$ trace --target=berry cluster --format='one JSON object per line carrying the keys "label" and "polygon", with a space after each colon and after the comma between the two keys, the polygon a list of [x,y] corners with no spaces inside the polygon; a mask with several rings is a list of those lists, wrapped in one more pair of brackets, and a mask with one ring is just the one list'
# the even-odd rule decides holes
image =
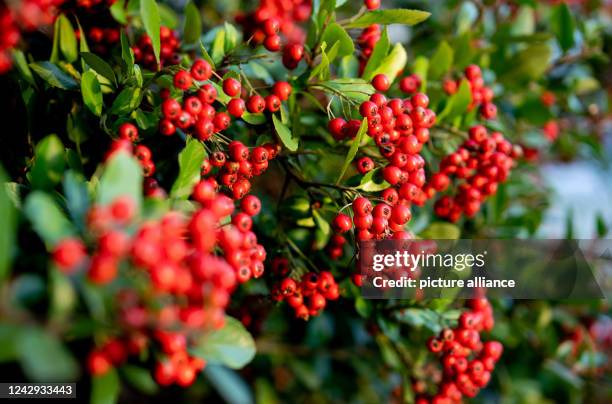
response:
{"label": "berry cluster", "polygon": [[481,117],[487,120],[494,119],[497,115],[497,108],[492,101],[494,97],[493,90],[489,87],[485,86],[480,67],[476,65],[468,65],[464,71],[464,78],[460,78],[458,80],[446,79],[443,84],[443,88],[446,93],[450,95],[455,93],[461,83],[461,80],[466,79],[470,87],[471,93],[471,103],[468,110],[479,108]]}
{"label": "berry cluster", "polygon": [[[463,396],[471,398],[476,396],[481,388],[485,387],[488,383],[496,363],[502,355],[503,347],[501,343],[496,341],[481,342],[480,332],[489,331],[494,327],[494,320],[491,306],[486,298],[469,300],[470,310],[461,314],[457,328],[442,330],[437,337],[432,337],[428,342],[428,347],[430,351],[439,355],[443,370],[444,377],[434,397],[418,396],[415,402],[420,404],[433,403],[449,403],[460,402]],[[417,390],[417,394],[423,393]]]}
{"label": "berry cluster", "polygon": [[287,1],[275,0],[262,0],[254,11],[248,14],[241,14],[236,17],[236,21],[243,26],[245,34],[245,38],[250,38],[253,43],[258,45],[263,44],[268,51],[275,52],[280,50],[282,46],[282,40],[281,35],[283,35],[289,43],[303,44],[305,40],[305,34],[302,28],[297,24],[307,21],[311,14],[312,10],[312,5],[310,0],[291,0]]}
{"label": "berry cluster", "polygon": [[[204,180],[194,190],[194,198],[201,206],[189,218],[171,210],[158,220],[137,221],[135,205],[130,198],[120,197],[108,206],[94,206],[87,215],[87,227],[93,239],[84,241],[73,237],[58,242],[52,254],[53,262],[64,274],[72,276],[81,271],[85,271],[90,282],[100,287],[122,284],[123,288],[118,290],[112,286],[106,290],[116,294],[118,324],[114,328],[116,336],[99,348],[93,350],[88,359],[88,366],[93,375],[99,375],[124,362],[129,354],[137,355],[149,345],[159,350],[159,358],[154,374],[158,383],[165,386],[174,383],[183,386],[190,385],[204,365],[203,361],[186,354],[189,343],[197,338],[198,333],[224,326],[225,314],[231,295],[238,284],[263,274],[266,253],[251,230],[252,217],[260,212],[261,204],[257,197],[250,195],[242,200],[239,210],[235,212],[234,200],[218,192]],[[233,214],[230,225],[220,226],[221,221]]]}
{"label": "berry cluster", "polygon": [[20,40],[22,32],[32,32],[40,26],[51,24],[56,14],[58,6],[60,6],[63,0],[23,0],[19,2],[4,2],[0,3],[0,74],[6,73],[12,66],[12,62],[10,54],[12,48],[16,46]]}
{"label": "berry cluster", "polygon": [[488,133],[487,129],[480,124],[469,129],[469,138],[456,151],[447,156],[440,162],[440,171],[432,175],[426,187],[427,193],[432,198],[437,191],[443,192],[450,187],[452,176],[457,182],[454,188],[455,196],[446,195],[437,200],[434,206],[434,211],[437,216],[456,222],[464,214],[468,217],[474,216],[480,209],[482,202],[497,191],[498,184],[506,180],[514,164],[514,160],[521,152],[515,147],[499,132]]}
{"label": "berry cluster", "polygon": [[[120,25],[111,14],[110,7],[114,4],[116,0],[67,0],[63,2],[61,9],[67,15],[74,15],[85,31],[87,41],[93,52],[103,55],[109,54],[111,49],[120,42]],[[80,31],[77,30],[75,34],[80,35]]]}
{"label": "berry cluster", "polygon": [[[339,288],[331,272],[327,271],[323,271],[318,273],[310,272],[303,274],[298,282],[291,277],[287,277],[274,284],[271,291],[272,298],[276,301],[286,301],[290,307],[294,309],[296,317],[306,320],[311,317],[319,315],[326,306],[328,300],[337,300],[339,296]],[[275,273],[281,273],[289,267],[284,265],[280,271],[277,266]]]}
{"label": "berry cluster", "polygon": [[163,25],[160,29],[160,39],[161,43],[160,52],[160,65],[158,66],[153,49],[151,38],[146,34],[142,34],[136,45],[132,47],[135,61],[150,70],[157,70],[166,66],[179,64],[181,58],[178,52],[180,47],[180,41],[178,33]]}
{"label": "berry cluster", "polygon": [[[342,213],[334,219],[334,226],[337,232],[347,232],[353,224],[358,231],[357,236],[358,240],[379,239],[392,235],[396,238],[409,238],[410,234],[402,230],[411,217],[410,204],[422,205],[428,197],[423,191],[426,180],[424,167],[425,161],[419,153],[424,145],[429,139],[429,130],[435,122],[435,113],[428,108],[429,100],[425,94],[417,93],[408,98],[387,100],[383,93],[376,93],[360,105],[360,113],[368,122],[367,134],[373,138],[382,156],[387,160],[387,164],[382,170],[383,177],[391,186],[381,192],[381,196],[384,201],[375,206],[365,197],[359,197],[353,201],[353,219]],[[342,118],[335,118],[329,122],[328,127],[333,137],[339,140],[355,136],[360,126],[360,120],[346,121]],[[360,173],[365,173],[373,169],[375,164],[371,158],[364,157],[357,160],[357,168]],[[374,87],[385,92],[390,86],[389,80],[383,75],[377,75],[373,80]]]}

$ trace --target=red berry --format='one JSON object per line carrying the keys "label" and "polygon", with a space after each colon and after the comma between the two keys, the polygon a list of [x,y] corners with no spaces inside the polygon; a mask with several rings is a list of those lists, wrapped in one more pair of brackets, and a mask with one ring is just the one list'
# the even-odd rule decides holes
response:
{"label": "red berry", "polygon": [[239,81],[233,78],[228,78],[224,80],[222,85],[224,93],[231,97],[237,96],[240,93],[241,89],[241,85]]}
{"label": "red berry", "polygon": [[371,213],[373,208],[372,204],[370,200],[364,197],[358,197],[353,201],[352,205],[353,211],[356,215],[361,216],[366,215]]}
{"label": "red berry", "polygon": [[378,107],[377,106],[374,102],[370,101],[364,101],[360,106],[360,107],[359,111],[362,116],[368,118],[372,117],[376,115],[378,111]]}
{"label": "red berry", "polygon": [[208,62],[202,59],[197,59],[193,64],[190,71],[192,76],[195,80],[202,81],[208,80],[212,74],[212,68]]}
{"label": "red berry", "polygon": [[81,263],[86,256],[86,252],[84,244],[79,240],[70,238],[62,240],[58,243],[53,252],[53,262],[65,273],[69,273],[73,271],[77,265]]}
{"label": "red berry", "polygon": [[263,97],[259,95],[254,95],[249,98],[247,102],[247,110],[251,113],[260,113],[264,111],[266,106],[266,105],[265,101]]}
{"label": "red berry", "polygon": [[192,83],[192,78],[190,73],[186,71],[182,70],[181,70],[174,75],[173,83],[176,88],[183,90],[187,90],[191,87]]}
{"label": "red berry", "polygon": [[120,125],[119,130],[119,137],[122,139],[126,139],[135,142],[138,140],[138,128],[134,125],[130,123],[124,123]]}
{"label": "red berry", "polygon": [[273,94],[271,94],[267,96],[266,95],[265,100],[267,110],[271,112],[275,112],[279,110],[281,105],[281,101],[279,97]]}
{"label": "red berry", "polygon": [[162,104],[162,112],[165,118],[173,120],[177,118],[180,114],[182,110],[180,103],[176,100],[170,98],[165,100]]}
{"label": "red berry", "polygon": [[373,160],[369,157],[362,157],[357,161],[356,166],[357,164],[357,170],[361,173],[359,174],[364,174],[370,171],[374,168],[374,164]]}
{"label": "red berry", "polygon": [[272,88],[272,93],[279,97],[282,101],[286,101],[288,99],[292,92],[292,88],[290,84],[287,82],[281,81],[275,83]]}
{"label": "red berry", "polygon": [[[390,86],[390,82],[386,75],[384,74],[377,74],[377,75],[373,77],[372,82],[373,87],[378,91],[383,92],[388,90]],[[378,0],[373,0],[376,1],[380,1]]]}
{"label": "red berry", "polygon": [[347,122],[342,118],[335,118],[330,120],[328,124],[328,128],[334,139],[338,140],[342,140],[346,136]]}
{"label": "red berry", "polygon": [[351,219],[348,215],[341,213],[334,218],[333,222],[333,226],[335,230],[339,233],[343,233],[351,229],[352,223]]}
{"label": "red berry", "polygon": [[102,351],[95,350],[90,352],[87,359],[87,366],[88,370],[92,375],[96,376],[100,376],[108,372],[112,367],[111,361]]}
{"label": "red berry", "polygon": [[364,0],[364,4],[368,10],[375,10],[379,8],[380,6],[381,1],[379,0]]}
{"label": "red berry", "polygon": [[172,121],[168,119],[162,119],[160,122],[159,126],[159,130],[162,135],[166,136],[170,136],[176,133],[176,128]]}
{"label": "red berry", "polygon": [[281,48],[281,37],[278,35],[270,35],[265,38],[264,42],[264,46],[268,51],[272,52],[276,52],[280,50]]}
{"label": "red berry", "polygon": [[236,117],[241,117],[244,113],[246,109],[245,101],[240,98],[233,98],[228,102],[227,107],[227,111],[232,115]]}

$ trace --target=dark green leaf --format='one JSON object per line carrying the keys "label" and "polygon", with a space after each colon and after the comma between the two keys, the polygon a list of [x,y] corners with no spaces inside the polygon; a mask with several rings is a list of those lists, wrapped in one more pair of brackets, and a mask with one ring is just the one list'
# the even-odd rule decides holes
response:
{"label": "dark green leaf", "polygon": [[132,74],[134,69],[134,63],[135,63],[133,50],[131,48],[129,43],[129,39],[123,30],[121,30],[121,36],[122,60],[125,65],[128,76]]}
{"label": "dark green leaf", "polygon": [[126,196],[130,197],[137,207],[137,213],[140,209],[142,198],[142,168],[135,158],[124,152],[117,152],[107,162],[103,173],[100,179],[97,196],[97,202],[102,205],[107,205],[111,203],[119,196]]}
{"label": "dark green leaf", "polygon": [[333,46],[336,42],[339,43],[338,54],[340,57],[353,54],[354,50],[354,45],[353,41],[346,31],[337,23],[330,23],[326,28],[323,34],[322,38],[322,42],[327,43],[329,47]]}
{"label": "dark green leaf", "polygon": [[186,199],[192,192],[194,186],[200,179],[200,174],[202,163],[207,154],[204,147],[200,141],[192,137],[188,137],[186,145],[179,155],[179,174],[172,187],[170,194],[172,198]]}
{"label": "dark green leaf", "polygon": [[2,219],[2,225],[0,228],[0,283],[8,276],[13,255],[15,237],[16,213],[13,203],[8,192],[8,178],[2,166],[0,166],[0,216]]}
{"label": "dark green leaf", "polygon": [[7,322],[2,322],[0,325],[0,363],[7,362],[12,362],[18,358],[18,342],[23,329],[21,326],[14,325]]}
{"label": "dark green leaf", "polygon": [[62,70],[56,65],[50,62],[44,61],[42,62],[35,62],[30,64],[30,68],[48,84],[54,87],[67,90],[76,90],[78,87],[76,80]]}
{"label": "dark green leaf", "polygon": [[103,375],[92,377],[92,387],[90,403],[93,404],[113,404],[117,403],[121,387],[118,375],[116,369],[111,369]]}
{"label": "dark green leaf", "polygon": [[84,103],[89,109],[93,113],[97,116],[101,116],[103,105],[103,97],[100,85],[95,74],[91,71],[87,71],[83,73],[81,80],[81,90]]}
{"label": "dark green leaf", "polygon": [[553,9],[551,17],[551,28],[557,38],[560,46],[565,52],[574,46],[574,39],[575,21],[569,6],[565,3],[561,3]]}
{"label": "dark green leaf", "polygon": [[429,65],[429,71],[428,76],[433,79],[437,79],[441,77],[448,72],[451,66],[452,66],[454,53],[448,42],[442,41],[439,45],[435,53],[431,58]]}
{"label": "dark green leaf", "polygon": [[390,42],[388,36],[388,29],[386,25],[382,31],[381,37],[374,47],[371,55],[364,69],[362,76],[365,80],[370,81],[373,77],[373,73],[382,62],[387,55],[390,48]]}
{"label": "dark green leaf", "polygon": [[114,101],[111,107],[110,112],[112,114],[119,115],[128,114],[139,106],[143,95],[142,91],[140,87],[127,87],[122,90]]}
{"label": "dark green leaf", "polygon": [[82,224],[85,216],[89,208],[89,197],[87,185],[82,176],[83,175],[71,170],[66,172],[63,181],[64,194],[66,198],[66,203],[68,211],[75,222]]}
{"label": "dark green leaf", "polygon": [[34,162],[31,171],[30,181],[34,189],[42,189],[49,190],[54,188],[61,180],[64,171],[65,163],[64,147],[59,138],[55,135],[49,135],[40,141],[36,146]]}
{"label": "dark green leaf", "polygon": [[107,79],[115,86],[117,85],[116,77],[114,72],[110,65],[105,61],[98,56],[92,53],[88,52],[84,52],[80,54],[90,68],[91,68],[99,74]]}
{"label": "dark green leaf", "polygon": [[153,49],[156,59],[159,64],[161,42],[160,41],[160,20],[159,9],[156,0],[140,0],[140,14],[144,24],[145,30],[151,39]]}
{"label": "dark green leaf", "polygon": [[79,373],[79,367],[77,361],[55,336],[40,328],[31,327],[23,330],[20,334],[17,347],[20,363],[29,380],[39,382],[68,382],[75,381]]}
{"label": "dark green leaf", "polygon": [[121,368],[121,373],[130,384],[135,387],[142,392],[146,394],[153,395],[159,391],[159,386],[154,380],[151,375],[151,371],[147,369],[140,367],[132,365],[126,365]]}
{"label": "dark green leaf", "polygon": [[36,85],[32,72],[27,62],[24,54],[22,51],[14,49],[13,52],[13,62],[15,66],[19,72],[21,76],[25,80],[30,84],[34,86]]}
{"label": "dark green leaf", "polygon": [[191,1],[186,5],[185,12],[184,34],[183,38],[184,42],[189,44],[194,43],[199,40],[201,34],[202,28],[202,24],[201,19],[200,12],[197,6]]}
{"label": "dark green leaf", "polygon": [[415,25],[427,19],[430,15],[430,13],[418,10],[400,9],[386,9],[384,10],[376,10],[367,12],[355,20],[349,23],[344,27],[349,28],[364,28],[374,24],[388,25],[390,24]]}
{"label": "dark green leaf", "polygon": [[203,335],[197,346],[191,350],[193,354],[206,360],[210,363],[221,364],[234,369],[240,369],[252,360],[255,354],[255,344],[253,338],[244,327],[241,322],[231,317],[226,317],[226,321],[225,325],[222,329],[212,331]]}
{"label": "dark green leaf", "polygon": [[367,120],[363,118],[358,132],[353,140],[346,157],[339,175],[337,179],[336,183],[339,184],[344,176],[349,166],[354,159],[358,151],[361,142],[367,130],[368,126]]}
{"label": "dark green leaf", "polygon": [[60,14],[58,18],[60,39],[59,45],[65,60],[71,63],[77,60],[78,56],[77,43],[76,37],[74,29],[72,25],[68,19],[64,14]]}
{"label": "dark green leaf", "polygon": [[282,123],[275,115],[272,115],[274,127],[278,136],[284,145],[288,149],[291,151],[297,151],[299,144],[299,140],[294,138],[293,137],[291,132],[289,128]]}
{"label": "dark green leaf", "polygon": [[31,223],[34,230],[41,238],[49,248],[52,248],[55,244],[63,239],[74,235],[75,231],[71,223],[57,205],[54,199],[43,191],[34,191],[26,198],[24,209],[24,213]]}

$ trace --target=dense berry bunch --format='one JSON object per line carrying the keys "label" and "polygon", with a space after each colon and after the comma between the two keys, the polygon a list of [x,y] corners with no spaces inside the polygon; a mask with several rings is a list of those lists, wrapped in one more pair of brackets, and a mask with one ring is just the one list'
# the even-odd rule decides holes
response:
{"label": "dense berry bunch", "polygon": [[161,43],[160,52],[160,66],[158,66],[153,49],[151,39],[147,34],[142,34],[136,45],[132,47],[134,54],[135,61],[150,70],[156,70],[163,67],[180,63],[180,56],[179,52],[180,44],[178,33],[163,25],[160,29],[160,39]]}
{"label": "dense berry bunch", "polygon": [[[435,202],[434,211],[437,216],[456,222],[464,214],[468,217],[474,216],[480,209],[482,202],[497,191],[498,184],[506,180],[514,164],[514,159],[520,155],[520,150],[512,145],[500,132],[489,133],[484,126],[478,125],[469,129],[469,138],[454,152],[444,158],[441,162],[439,171],[431,176],[427,186],[427,193],[432,196],[438,191],[443,192],[450,188],[452,190]],[[454,177],[456,183],[451,188],[451,181]]]}
{"label": "dense berry bunch", "polygon": [[23,0],[19,2],[0,2],[0,74],[6,73],[12,67],[12,62],[10,52],[19,42],[22,32],[29,32],[34,30],[41,26],[51,24],[57,11],[58,6],[62,4],[64,0]]}
{"label": "dense berry bunch", "polygon": [[[120,42],[120,32],[121,26],[111,14],[110,7],[114,4],[116,0],[65,0],[62,5],[62,11],[67,15],[75,15],[79,23],[84,29],[89,46],[93,52],[103,55],[109,54],[111,49]],[[80,35],[80,31],[76,31],[77,35]]]}
{"label": "dense berry bunch", "polygon": [[[118,318],[113,337],[102,346],[93,350],[88,360],[89,369],[94,374],[101,374],[125,361],[128,354],[137,355],[149,346],[159,351],[159,361],[155,370],[155,377],[160,385],[178,384],[184,387],[192,383],[198,371],[204,367],[204,362],[187,354],[188,345],[202,332],[223,327],[225,319],[225,310],[232,294],[238,284],[263,274],[266,253],[251,230],[252,216],[258,214],[261,206],[257,197],[251,195],[243,200],[236,212],[233,200],[210,187],[205,192],[201,182],[196,188],[194,198],[201,205],[189,218],[178,212],[169,212],[158,220],[138,221],[134,204],[130,199],[122,197],[107,206],[96,205],[89,212],[87,222],[89,232],[93,238],[85,241],[74,238],[63,239],[53,251],[53,262],[64,274],[74,276],[83,270],[92,284],[102,287],[112,284],[121,288],[109,286],[109,290],[116,290]],[[221,221],[233,214],[230,225],[220,226]]]}
{"label": "dense berry bunch", "polygon": [[288,43],[303,44],[305,39],[305,31],[297,24],[307,21],[311,14],[312,10],[312,5],[310,0],[291,0],[287,1],[275,0],[262,0],[257,7],[251,13],[238,15],[235,20],[244,27],[245,34],[245,38],[250,38],[254,44],[263,44],[270,52],[277,52],[282,48],[283,36]]}
{"label": "dense berry bunch", "polygon": [[443,86],[444,91],[450,95],[455,93],[458,89],[463,79],[465,79],[469,85],[471,93],[471,103],[469,109],[479,108],[480,114],[483,119],[494,119],[497,115],[497,108],[493,102],[494,94],[492,89],[484,84],[484,80],[482,76],[482,72],[479,66],[475,65],[470,65],[465,68],[464,73],[464,77],[462,77],[457,80],[448,79],[444,81]]}
{"label": "dense berry bunch", "polygon": [[[488,383],[496,363],[502,355],[503,347],[501,343],[496,341],[481,342],[480,332],[489,331],[494,327],[494,320],[491,306],[486,298],[469,300],[470,310],[461,314],[457,328],[442,330],[437,337],[432,337],[428,342],[428,347],[430,351],[440,356],[440,361],[443,368],[443,378],[436,393],[432,398],[422,395],[418,396],[415,402],[420,404],[433,403],[437,404],[460,402],[464,396],[471,398],[476,396],[481,388],[485,387]],[[421,390],[425,385],[415,384]],[[425,392],[423,391],[416,391],[417,395]]]}
{"label": "dense berry bunch", "polygon": [[[306,320],[310,317],[319,315],[326,306],[328,299],[332,301],[338,299],[339,295],[339,288],[331,272],[327,271],[323,271],[318,273],[310,272],[303,274],[299,280],[289,277],[282,279],[273,285],[271,293],[273,299],[277,301],[286,301],[290,307],[294,309],[296,317]],[[277,268],[274,272],[279,274],[284,271]],[[276,263],[277,266],[282,264]]]}
{"label": "dense berry bunch", "polygon": [[[435,113],[428,108],[429,100],[425,94],[417,93],[408,98],[387,100],[383,93],[376,93],[360,105],[360,113],[367,122],[367,134],[373,138],[387,164],[382,169],[382,176],[391,186],[380,193],[383,201],[374,206],[371,201],[364,197],[358,197],[353,202],[353,218],[345,214],[339,214],[334,221],[334,228],[340,233],[348,231],[354,225],[357,230],[358,240],[380,239],[392,236],[396,238],[409,238],[410,234],[404,231],[404,226],[411,218],[411,203],[422,205],[428,197],[423,191],[426,180],[424,165],[425,161],[419,153],[424,145],[429,139],[429,130],[435,122]],[[329,130],[336,139],[352,138],[359,131],[360,120],[346,121],[342,118],[335,118],[329,122]],[[375,165],[371,158],[364,157],[357,160],[357,168],[360,173],[365,173],[373,169]],[[386,78],[377,76],[374,80],[375,86],[381,89],[389,88],[390,84]]]}
{"label": "dense berry bunch", "polygon": [[379,24],[373,24],[363,29],[357,40],[360,47],[359,60],[359,71],[361,75],[373,51],[374,47],[381,37],[381,29]]}

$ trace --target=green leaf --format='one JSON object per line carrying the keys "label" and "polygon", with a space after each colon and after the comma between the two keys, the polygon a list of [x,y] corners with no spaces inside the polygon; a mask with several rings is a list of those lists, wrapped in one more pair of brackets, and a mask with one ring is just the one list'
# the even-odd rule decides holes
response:
{"label": "green leaf", "polygon": [[334,44],[328,52],[326,52],[326,42],[321,47],[321,62],[316,66],[312,70],[308,78],[311,79],[318,76],[320,80],[327,80],[331,77],[331,72],[329,67],[330,63],[334,60],[338,52],[340,44],[339,42],[335,42]]}
{"label": "green leaf", "polygon": [[243,367],[253,359],[255,354],[255,343],[251,335],[244,327],[241,322],[231,317],[226,317],[225,326],[219,330],[212,331],[203,335],[198,343],[192,350],[192,354],[202,358],[210,363],[221,364],[234,369],[238,369]]}
{"label": "green leaf", "polygon": [[221,62],[225,54],[225,30],[221,29],[217,31],[217,32],[212,44],[211,57],[215,65]]}
{"label": "green leaf", "polygon": [[66,172],[63,182],[64,196],[65,194],[67,208],[74,221],[82,224],[89,207],[89,196],[87,184],[81,174],[71,170]]}
{"label": "green leaf", "polygon": [[338,54],[339,57],[350,55],[355,51],[353,40],[344,29],[339,24],[335,23],[330,23],[327,27],[324,32],[322,38],[322,42],[328,43],[328,46],[332,46],[336,43],[339,43]]}
{"label": "green leaf", "polygon": [[0,228],[0,283],[6,278],[9,272],[12,259],[15,239],[16,219],[16,212],[8,191],[8,178],[2,166],[0,166],[0,216],[2,219],[2,225]]}
{"label": "green leaf", "polygon": [[319,250],[324,248],[328,244],[331,233],[331,227],[329,223],[321,214],[318,210],[313,210],[313,218],[315,223],[317,227],[317,232],[316,232],[318,236],[312,246],[314,250]]}
{"label": "green leaf", "polygon": [[214,70],[215,64],[212,58],[208,52],[202,41],[200,41],[200,48],[202,55],[202,56],[211,66]]}
{"label": "green leaf", "polygon": [[374,24],[388,25],[393,24],[399,24],[413,26],[427,19],[430,15],[430,13],[418,10],[400,9],[386,9],[384,10],[376,10],[367,12],[355,20],[344,26],[347,28],[364,28]]}
{"label": "green leaf", "polygon": [[49,135],[40,141],[36,146],[34,162],[31,171],[30,181],[34,189],[52,190],[61,180],[65,166],[64,146],[60,140],[56,135]]}
{"label": "green leaf", "polygon": [[337,79],[321,82],[316,84],[317,87],[321,87],[325,91],[334,95],[351,99],[360,102],[366,101],[375,91],[370,83],[362,79],[354,79],[346,78],[348,79],[341,78],[343,79]]}
{"label": "green leaf", "polygon": [[62,70],[56,65],[47,61],[35,62],[29,65],[32,70],[46,82],[51,86],[67,90],[74,90],[78,89],[78,83],[69,75]]}
{"label": "green leaf", "polygon": [[121,37],[120,37],[122,52],[122,60],[125,65],[128,76],[132,76],[130,75],[133,74],[135,60],[133,51],[130,46],[129,39],[123,30],[121,30]]}
{"label": "green leaf", "polygon": [[70,382],[75,381],[79,373],[79,367],[77,361],[55,336],[41,328],[35,327],[30,327],[22,331],[17,342],[17,347],[20,363],[29,380],[39,382]]}
{"label": "green leaf", "polygon": [[127,114],[134,110],[139,106],[143,95],[141,87],[125,87],[119,94],[115,100],[114,100],[110,110],[110,114],[120,115]]}
{"label": "green leaf", "polygon": [[192,192],[194,186],[200,179],[201,166],[206,154],[204,147],[200,141],[192,137],[188,137],[186,145],[179,155],[179,174],[172,187],[170,194],[172,198],[186,199]]}
{"label": "green leaf", "polygon": [[106,164],[105,168],[99,182],[97,197],[97,202],[102,205],[107,205],[113,202],[117,197],[122,196],[130,197],[137,207],[137,212],[139,212],[142,201],[142,168],[136,159],[125,152],[116,152]]}
{"label": "green leaf", "polygon": [[373,307],[370,301],[363,298],[364,297],[358,296],[355,300],[355,308],[357,312],[361,317],[365,318],[369,318],[372,312],[373,308]]}
{"label": "green leaf", "polygon": [[387,56],[383,58],[379,65],[372,72],[370,76],[373,77],[378,74],[384,74],[388,77],[390,81],[393,81],[404,68],[407,62],[407,55],[406,51],[403,46],[399,43],[394,45],[391,51]]}
{"label": "green leaf", "polygon": [[365,80],[369,81],[374,77],[373,73],[387,55],[390,48],[390,42],[388,36],[388,28],[385,26],[381,33],[381,37],[374,47],[371,55],[364,69],[362,76]]}
{"label": "green leaf", "polygon": [[438,120],[440,123],[443,119],[451,123],[453,119],[460,115],[465,113],[467,109],[471,102],[471,92],[469,84],[466,80],[463,80],[459,87],[458,91],[448,99],[448,101],[444,109],[438,116]]}
{"label": "green leaf", "polygon": [[427,228],[422,231],[419,235],[421,238],[431,240],[456,240],[460,238],[461,232],[458,226],[450,223],[442,222],[435,222],[430,224]]}
{"label": "green leaf", "polygon": [[503,81],[515,84],[525,80],[539,80],[548,68],[550,63],[551,49],[546,43],[535,43],[522,50],[506,63],[505,73],[500,77]]}
{"label": "green leaf", "polygon": [[299,140],[294,138],[293,137],[291,132],[289,128],[282,123],[275,115],[272,115],[274,127],[278,136],[284,145],[288,150],[293,151],[297,151],[299,144]]}
{"label": "green leaf", "polygon": [[103,101],[103,97],[100,84],[97,79],[96,75],[91,71],[87,71],[83,73],[81,80],[81,90],[84,103],[89,109],[93,113],[97,116],[102,115]]}
{"label": "green leaf", "polygon": [[58,18],[59,29],[60,39],[59,45],[65,60],[71,63],[77,60],[78,56],[77,43],[76,37],[73,26],[68,19],[64,14],[60,14]]}
{"label": "green leaf", "polygon": [[240,117],[246,122],[252,125],[259,125],[263,124],[267,122],[266,116],[262,113],[258,113],[258,114],[246,112]]}
{"label": "green leaf", "polygon": [[361,142],[367,130],[368,126],[367,120],[363,118],[358,132],[353,140],[346,157],[336,183],[336,185],[340,183],[345,174],[347,169],[354,159],[358,151]]}
{"label": "green leaf", "polygon": [[52,49],[49,61],[52,63],[58,63],[60,59],[60,44],[59,46],[60,38],[60,22],[58,18],[54,23],[53,32],[53,40]]}
{"label": "green leaf", "polygon": [[67,321],[75,306],[78,300],[78,298],[70,278],[66,277],[66,275],[55,269],[51,269],[49,272],[49,281],[48,286],[50,298],[49,307],[49,314],[52,321]]}
{"label": "green leaf", "polygon": [[430,61],[429,66],[428,76],[433,79],[437,79],[441,77],[447,73],[452,66],[454,53],[448,42],[442,41],[439,45],[436,51],[432,57]]}
{"label": "green leaf", "polygon": [[105,61],[98,56],[92,53],[88,52],[84,52],[80,54],[90,68],[91,68],[103,77],[107,78],[115,87],[117,84],[117,82],[115,74],[111,66]]}
{"label": "green leaf", "polygon": [[91,404],[114,404],[118,402],[119,395],[121,386],[117,372],[115,369],[111,369],[103,375],[92,377]]}
{"label": "green leaf", "polygon": [[160,37],[160,18],[159,9],[156,0],[140,0],[140,13],[146,32],[151,39],[153,49],[158,65],[160,60],[160,50],[161,46]]}
{"label": "green leaf", "polygon": [[60,209],[54,199],[46,193],[42,191],[33,191],[27,198],[24,207],[24,213],[31,223],[34,230],[46,244],[48,248],[51,248],[60,241],[75,234],[75,230],[71,223]]}
{"label": "green leaf", "polygon": [[201,20],[200,11],[196,5],[191,1],[186,4],[185,10],[185,14],[184,33],[183,38],[185,43],[189,44],[194,43],[199,40],[201,34],[202,28],[202,24]]}
{"label": "green leaf", "polygon": [[120,368],[122,374],[128,382],[142,392],[151,395],[155,394],[159,391],[159,387],[152,377],[150,371],[144,368],[132,365],[126,365]]}
{"label": "green leaf", "polygon": [[357,188],[366,192],[378,192],[383,190],[389,187],[389,185],[382,177],[380,169],[376,169],[368,172],[363,176],[358,187]]}
{"label": "green leaf", "polygon": [[114,19],[122,25],[127,25],[128,21],[127,19],[126,6],[126,0],[115,0],[110,8],[110,12]]}
{"label": "green leaf", "polygon": [[562,3],[554,7],[550,18],[551,24],[551,28],[564,52],[566,52],[574,46],[575,40],[574,42],[575,20],[569,7],[566,3]]}
{"label": "green leaf", "polygon": [[425,92],[427,87],[428,71],[430,64],[430,60],[423,56],[417,56],[413,64],[413,73],[417,75],[421,78],[421,82],[420,91]]}
{"label": "green leaf", "polygon": [[15,325],[7,322],[2,322],[0,325],[0,363],[7,362],[12,362],[18,358],[18,344],[20,334],[24,329],[20,326]]}
{"label": "green leaf", "polygon": [[67,118],[66,130],[68,134],[69,139],[76,143],[78,148],[88,137],[88,128],[86,123],[83,118],[83,114],[77,111],[73,111]]}
{"label": "green leaf", "polygon": [[204,369],[204,374],[217,391],[224,401],[231,404],[253,404],[253,398],[248,384],[242,379],[238,373],[230,369],[221,366],[209,365]]}
{"label": "green leaf", "polygon": [[24,54],[21,50],[13,49],[13,62],[15,66],[24,80],[33,86],[36,86],[36,83],[32,74],[32,72],[28,64]]}
{"label": "green leaf", "polygon": [[231,24],[226,21],[224,24],[225,38],[225,42],[224,47],[225,53],[228,53],[235,48],[239,41],[240,36],[236,28]]}

